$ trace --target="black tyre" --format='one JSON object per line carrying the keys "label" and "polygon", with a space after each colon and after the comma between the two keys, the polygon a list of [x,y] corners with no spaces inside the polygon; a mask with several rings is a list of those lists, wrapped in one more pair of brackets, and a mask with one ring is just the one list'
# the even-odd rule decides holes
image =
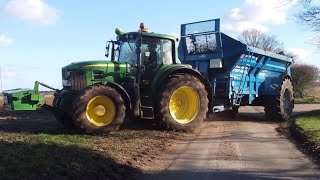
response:
{"label": "black tyre", "polygon": [[55,95],[53,102],[53,108],[54,106],[53,112],[55,119],[66,128],[69,129],[74,129],[74,126],[71,115],[59,108],[58,103],[57,105],[59,98],[56,96]]}
{"label": "black tyre", "polygon": [[278,96],[272,96],[271,98],[265,106],[266,117],[271,120],[289,120],[291,116],[293,110],[294,104],[294,98],[293,94],[294,94],[292,83],[290,79],[288,78],[284,78],[281,86],[280,95]]}
{"label": "black tyre", "polygon": [[207,93],[203,84],[196,78],[192,76],[188,75],[173,75],[164,83],[160,89],[157,105],[157,109],[156,115],[157,121],[160,121],[160,124],[164,125],[167,129],[179,131],[186,131],[184,132],[192,131],[199,126],[206,117],[208,110],[208,102]]}
{"label": "black tyre", "polygon": [[229,110],[226,111],[227,117],[233,118],[237,118],[239,111],[239,106],[235,106],[233,107]]}
{"label": "black tyre", "polygon": [[107,134],[118,129],[122,124],[126,114],[126,109],[124,101],[120,94],[114,89],[110,87],[101,85],[97,85],[93,86],[90,86],[81,91],[78,96],[75,100],[73,104],[73,120],[75,125],[77,129],[88,134]]}

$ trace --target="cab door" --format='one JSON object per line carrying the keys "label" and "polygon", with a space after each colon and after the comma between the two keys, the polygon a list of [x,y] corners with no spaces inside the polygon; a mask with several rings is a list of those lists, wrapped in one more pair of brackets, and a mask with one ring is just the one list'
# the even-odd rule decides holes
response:
{"label": "cab door", "polygon": [[154,119],[154,99],[152,90],[150,87],[153,78],[158,69],[165,64],[172,64],[173,60],[173,41],[166,39],[157,38],[151,37],[142,37],[141,52],[141,63],[140,94],[141,102],[142,118],[149,119]]}
{"label": "cab door", "polygon": [[148,86],[151,82],[156,71],[164,64],[172,64],[173,60],[173,44],[172,40],[158,38],[150,37],[142,37],[141,56],[142,73],[141,74],[141,85],[144,86]]}

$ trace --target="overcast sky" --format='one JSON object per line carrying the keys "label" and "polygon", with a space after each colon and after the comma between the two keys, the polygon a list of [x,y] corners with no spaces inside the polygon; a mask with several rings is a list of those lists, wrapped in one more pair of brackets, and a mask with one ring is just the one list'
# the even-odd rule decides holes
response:
{"label": "overcast sky", "polygon": [[230,1],[212,0],[183,0],[164,0],[160,1],[144,0],[131,1],[127,0],[117,1],[95,0],[88,1],[70,0],[59,1],[55,0],[0,0],[0,64],[2,68],[2,89],[23,88],[32,88],[35,79],[61,89],[61,67],[73,62],[97,59],[105,60],[104,51],[106,40],[115,39],[114,29],[120,27],[125,31],[136,31],[139,27],[139,23],[143,22],[153,32],[173,34],[179,36],[180,24],[208,19],[221,18],[222,22],[222,31],[236,38],[240,32],[247,29],[255,28],[269,34],[276,35],[279,41],[283,42],[286,49],[299,55],[301,62],[313,64],[320,66],[317,51],[312,44],[313,37],[317,36],[295,23],[293,14],[297,11],[297,5],[285,3],[285,0],[234,0]]}

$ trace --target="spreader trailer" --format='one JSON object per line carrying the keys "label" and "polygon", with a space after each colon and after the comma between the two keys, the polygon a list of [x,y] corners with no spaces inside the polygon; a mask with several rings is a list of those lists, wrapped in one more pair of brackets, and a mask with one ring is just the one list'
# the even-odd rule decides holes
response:
{"label": "spreader trailer", "polygon": [[286,56],[262,50],[242,43],[221,32],[220,31],[220,19],[211,20],[185,24],[181,25],[181,38],[179,52],[179,57],[183,64],[191,64],[193,68],[197,70],[209,81],[212,91],[208,91],[209,99],[212,98],[213,108],[208,108],[214,112],[219,112],[227,110],[231,110],[237,114],[239,106],[264,106],[267,118],[275,120],[286,120],[290,118],[294,105],[293,89],[290,68],[292,63],[292,59]]}

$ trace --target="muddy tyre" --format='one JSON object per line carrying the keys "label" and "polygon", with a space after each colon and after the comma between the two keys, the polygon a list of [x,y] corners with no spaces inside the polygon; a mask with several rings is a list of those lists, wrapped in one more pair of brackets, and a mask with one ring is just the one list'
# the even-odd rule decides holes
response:
{"label": "muddy tyre", "polygon": [[73,117],[73,121],[77,129],[81,132],[88,134],[107,134],[118,129],[122,124],[126,114],[126,110],[125,103],[123,99],[120,94],[114,89],[110,87],[102,85],[96,85],[94,86],[90,86],[81,91],[75,100],[72,111]]}
{"label": "muddy tyre", "polygon": [[196,78],[192,76],[188,75],[182,75],[180,74],[171,76],[163,85],[160,89],[158,98],[156,116],[158,123],[162,125],[166,128],[170,130],[181,131],[187,132],[192,131],[199,126],[206,117],[208,110],[208,102],[207,93],[203,84]]}
{"label": "muddy tyre", "polygon": [[268,103],[265,106],[266,117],[271,120],[286,121],[290,119],[293,110],[294,104],[294,98],[293,94],[294,94],[292,83],[290,79],[288,78],[284,78],[281,87],[279,96],[272,96]]}
{"label": "muddy tyre", "polygon": [[58,104],[58,98],[59,97],[55,96],[53,102],[53,108],[54,106],[53,113],[55,118],[59,123],[63,125],[64,128],[69,129],[73,129],[75,128],[73,123],[71,115],[59,108],[57,102]]}

